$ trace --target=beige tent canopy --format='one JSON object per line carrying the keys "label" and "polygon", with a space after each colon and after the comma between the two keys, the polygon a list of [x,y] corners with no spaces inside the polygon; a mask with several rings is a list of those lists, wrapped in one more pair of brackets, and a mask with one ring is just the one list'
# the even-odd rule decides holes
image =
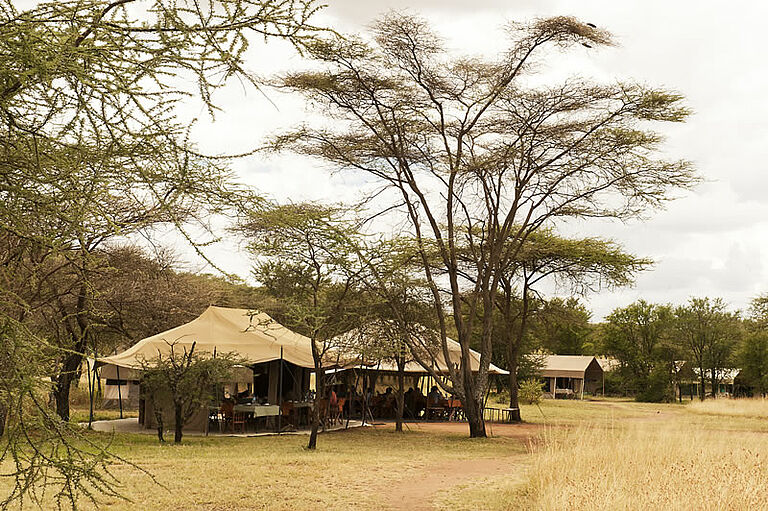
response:
{"label": "beige tent canopy", "polygon": [[[397,372],[397,365],[390,361],[374,362],[366,359],[360,354],[353,355],[347,352],[347,359],[346,368],[363,366],[369,369],[373,369],[384,372]],[[436,348],[434,358],[425,353],[422,360],[429,365],[439,374],[448,374],[448,366],[441,348]],[[369,333],[355,329],[340,336],[335,344],[339,346],[354,346],[354,339],[360,339]],[[455,366],[459,364],[461,356],[461,344],[447,337],[450,360]],[[408,361],[405,366],[405,372],[413,374],[428,374],[427,370],[415,361]],[[470,349],[470,365],[472,371],[478,371],[480,366],[480,353]],[[510,373],[490,363],[489,374],[506,375]],[[336,349],[343,352],[344,348],[340,347]]]}
{"label": "beige tent canopy", "polygon": [[549,355],[544,357],[544,366],[541,372],[542,376],[549,380],[548,393],[550,398],[559,395],[576,395],[580,394],[582,399],[585,391],[595,394],[603,379],[603,369],[596,358],[592,356],[562,355]]}
{"label": "beige tent canopy", "polygon": [[276,322],[266,314],[250,310],[210,306],[197,318],[188,323],[144,339],[125,351],[113,356],[101,358],[100,363],[135,369],[141,368],[142,362],[157,358],[159,354],[166,355],[170,352],[170,344],[175,343],[175,350],[188,348],[196,342],[196,351],[200,353],[234,353],[253,364],[281,359],[304,368],[314,368],[310,339],[288,329]]}

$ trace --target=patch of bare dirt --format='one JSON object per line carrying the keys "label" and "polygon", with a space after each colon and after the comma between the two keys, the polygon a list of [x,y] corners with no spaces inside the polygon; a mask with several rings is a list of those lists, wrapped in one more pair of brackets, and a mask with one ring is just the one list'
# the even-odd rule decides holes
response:
{"label": "patch of bare dirt", "polygon": [[465,484],[475,479],[497,476],[508,476],[513,477],[526,468],[527,462],[525,454],[501,458],[481,458],[470,460],[455,460],[442,462],[426,466],[420,474],[409,479],[390,486],[382,496],[382,504],[388,505],[389,510],[424,510],[433,509],[433,502],[441,491],[446,491],[461,484]]}
{"label": "patch of bare dirt", "polygon": [[[419,467],[419,473],[399,482],[391,484],[385,489],[381,489],[381,505],[393,510],[425,510],[434,509],[434,502],[441,492],[478,479],[504,476],[520,478],[528,463],[528,457],[524,453],[496,458],[479,458],[467,460],[450,460]],[[541,425],[527,424],[489,424],[485,425],[488,436],[515,438],[526,441],[535,436],[541,429]],[[464,423],[441,422],[437,423],[411,423],[404,425],[408,429],[418,431],[446,433],[468,434],[468,425]],[[375,426],[379,428],[394,428],[394,423],[386,423]]]}

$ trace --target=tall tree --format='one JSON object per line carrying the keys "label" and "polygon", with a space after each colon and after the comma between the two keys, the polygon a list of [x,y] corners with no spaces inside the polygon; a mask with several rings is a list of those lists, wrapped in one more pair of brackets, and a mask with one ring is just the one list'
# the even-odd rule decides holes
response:
{"label": "tall tree", "polygon": [[594,330],[594,326],[591,322],[592,313],[576,296],[565,298],[556,297],[543,301],[533,317],[531,326],[534,334],[539,342],[538,346],[552,353],[568,355],[593,355],[597,353],[592,343]]}
{"label": "tall tree", "polygon": [[[276,138],[273,147],[318,157],[341,169],[363,173],[391,192],[382,211],[403,216],[420,251],[422,273],[427,282],[449,368],[450,390],[464,402],[471,437],[486,436],[481,407],[485,392],[492,352],[493,322],[491,313],[479,319],[478,310],[492,310],[503,269],[515,260],[524,240],[541,227],[564,216],[629,218],[665,203],[670,189],[689,186],[696,180],[688,163],[663,161],[654,157],[662,138],[646,128],[653,121],[681,122],[689,114],[676,93],[626,82],[600,86],[577,78],[552,87],[529,88],[522,82],[547,49],[611,45],[609,33],[569,17],[548,18],[511,26],[509,49],[494,61],[451,57],[442,41],[421,18],[393,12],[374,23],[372,39],[329,37],[309,45],[307,54],[320,65],[310,71],[290,73],[281,81],[284,87],[303,94],[326,115],[328,122],[304,127]],[[452,360],[446,339],[452,322],[462,351],[458,360]],[[480,368],[472,372],[469,349],[473,338],[479,338]],[[472,277],[467,280],[461,252],[472,254]],[[430,251],[436,250],[443,279],[436,278]]]}
{"label": "tall tree", "polygon": [[312,416],[312,426],[308,447],[315,450],[321,417],[320,402],[326,397],[325,370],[338,353],[340,335],[359,325],[367,307],[360,300],[359,286],[364,271],[356,255],[354,238],[358,235],[344,217],[344,212],[334,207],[303,203],[269,207],[252,213],[240,226],[239,231],[248,239],[248,247],[257,261],[253,271],[255,277],[275,300],[274,305],[266,305],[267,310],[283,325],[308,337],[311,342],[316,384],[316,394]]}
{"label": "tall tree", "polygon": [[691,298],[687,305],[675,308],[675,326],[676,332],[689,355],[691,361],[698,374],[700,382],[699,397],[703,401],[705,397],[705,385],[708,377],[712,388],[711,393],[713,397],[717,392],[724,370],[730,367],[732,355],[739,332],[738,315],[728,311],[726,303],[720,298],[713,299],[706,298]]}
{"label": "tall tree", "polygon": [[744,336],[737,350],[736,359],[741,370],[740,375],[743,379],[751,385],[760,396],[765,397],[768,392],[768,331],[762,330],[751,332]]}
{"label": "tall tree", "polygon": [[653,304],[640,300],[625,307],[616,309],[608,316],[603,330],[604,338],[603,348],[607,354],[616,358],[620,364],[620,369],[631,383],[632,390],[641,400],[658,401],[663,399],[666,388],[657,389],[651,383],[651,376],[656,371],[666,372],[669,381],[673,374],[669,367],[665,362],[665,345],[672,332],[673,322],[673,311],[672,306]]}

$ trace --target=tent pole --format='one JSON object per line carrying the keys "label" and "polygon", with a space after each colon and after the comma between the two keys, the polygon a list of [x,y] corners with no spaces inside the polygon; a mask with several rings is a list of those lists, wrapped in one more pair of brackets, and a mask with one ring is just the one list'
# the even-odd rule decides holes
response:
{"label": "tent pole", "polygon": [[[120,419],[123,419],[123,408],[121,392],[121,381],[120,376],[119,365],[116,365],[118,388],[118,397],[120,413]],[[95,362],[94,365],[95,367]]]}
{"label": "tent pole", "polygon": [[90,363],[86,357],[87,370],[88,374],[89,401],[89,416],[88,429],[92,429],[93,415],[93,403],[94,399],[93,392],[93,385],[91,372]]}
{"label": "tent pole", "polygon": [[279,372],[278,391],[278,404],[279,408],[278,412],[278,434],[282,433],[281,432],[282,406],[282,397],[283,375],[283,348],[281,345],[280,356]]}
{"label": "tent pole", "polygon": [[581,381],[581,400],[583,400],[584,396],[584,389],[586,378],[585,380],[585,376]]}

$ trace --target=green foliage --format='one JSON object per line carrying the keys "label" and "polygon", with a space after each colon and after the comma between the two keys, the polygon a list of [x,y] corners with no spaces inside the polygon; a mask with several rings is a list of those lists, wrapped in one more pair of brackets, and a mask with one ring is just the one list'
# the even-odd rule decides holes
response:
{"label": "green foliage", "polygon": [[605,353],[617,359],[620,363],[619,374],[626,378],[625,388],[636,395],[638,400],[647,401],[663,400],[665,395],[669,393],[668,388],[661,388],[670,385],[672,376],[669,363],[674,361],[674,356],[671,361],[666,358],[669,352],[664,349],[667,343],[672,342],[673,315],[671,306],[653,304],[640,300],[623,308],[616,309],[607,317],[607,321],[602,330],[602,348]]}
{"label": "green foliage", "polygon": [[636,397],[637,401],[644,402],[664,402],[673,401],[674,397],[672,383],[672,374],[668,367],[664,365],[659,365],[654,368],[648,377],[644,380],[643,384],[638,390]]}
{"label": "green foliage", "polygon": [[0,509],[15,509],[27,503],[42,507],[45,498],[51,498],[58,508],[75,507],[81,498],[94,501],[99,494],[120,498],[112,468],[115,463],[135,465],[107,451],[108,443],[101,439],[91,437],[75,425],[62,421],[46,404],[52,385],[45,376],[47,367],[40,362],[52,362],[53,352],[46,360],[42,355],[48,352],[45,340],[36,336],[22,324],[0,316],[0,450],[4,467],[1,477],[10,480],[9,492],[0,499]]}
{"label": "green foliage", "polygon": [[158,423],[158,437],[163,442],[162,432],[164,421],[165,407],[169,401],[174,412],[175,444],[182,441],[183,427],[202,407],[206,407],[214,396],[216,385],[230,378],[233,366],[242,361],[230,354],[202,354],[195,351],[194,341],[190,347],[178,346],[176,342],[169,342],[169,352],[165,355],[159,354],[155,359],[142,361],[142,372],[141,383],[145,398],[152,402]]}
{"label": "green foliage", "polygon": [[537,378],[531,378],[521,381],[519,388],[519,399],[526,404],[539,404],[543,396],[543,385]]}
{"label": "green foliage", "polygon": [[758,395],[765,396],[768,391],[768,331],[761,330],[756,332],[752,332],[744,336],[737,350],[736,359],[741,370],[740,375],[744,382],[753,387]]}
{"label": "green foliage", "polygon": [[708,379],[714,394],[719,386],[721,375],[724,370],[732,367],[734,352],[741,334],[741,327],[738,314],[729,312],[726,304],[721,298],[711,299],[707,297],[690,299],[688,304],[675,308],[675,332],[700,380],[700,398],[704,400],[704,384]]}
{"label": "green foliage", "polygon": [[591,312],[575,297],[564,299],[557,297],[543,302],[533,318],[532,325],[532,334],[540,343],[540,347],[553,354],[568,355],[595,354],[587,349],[594,327],[590,324]]}

